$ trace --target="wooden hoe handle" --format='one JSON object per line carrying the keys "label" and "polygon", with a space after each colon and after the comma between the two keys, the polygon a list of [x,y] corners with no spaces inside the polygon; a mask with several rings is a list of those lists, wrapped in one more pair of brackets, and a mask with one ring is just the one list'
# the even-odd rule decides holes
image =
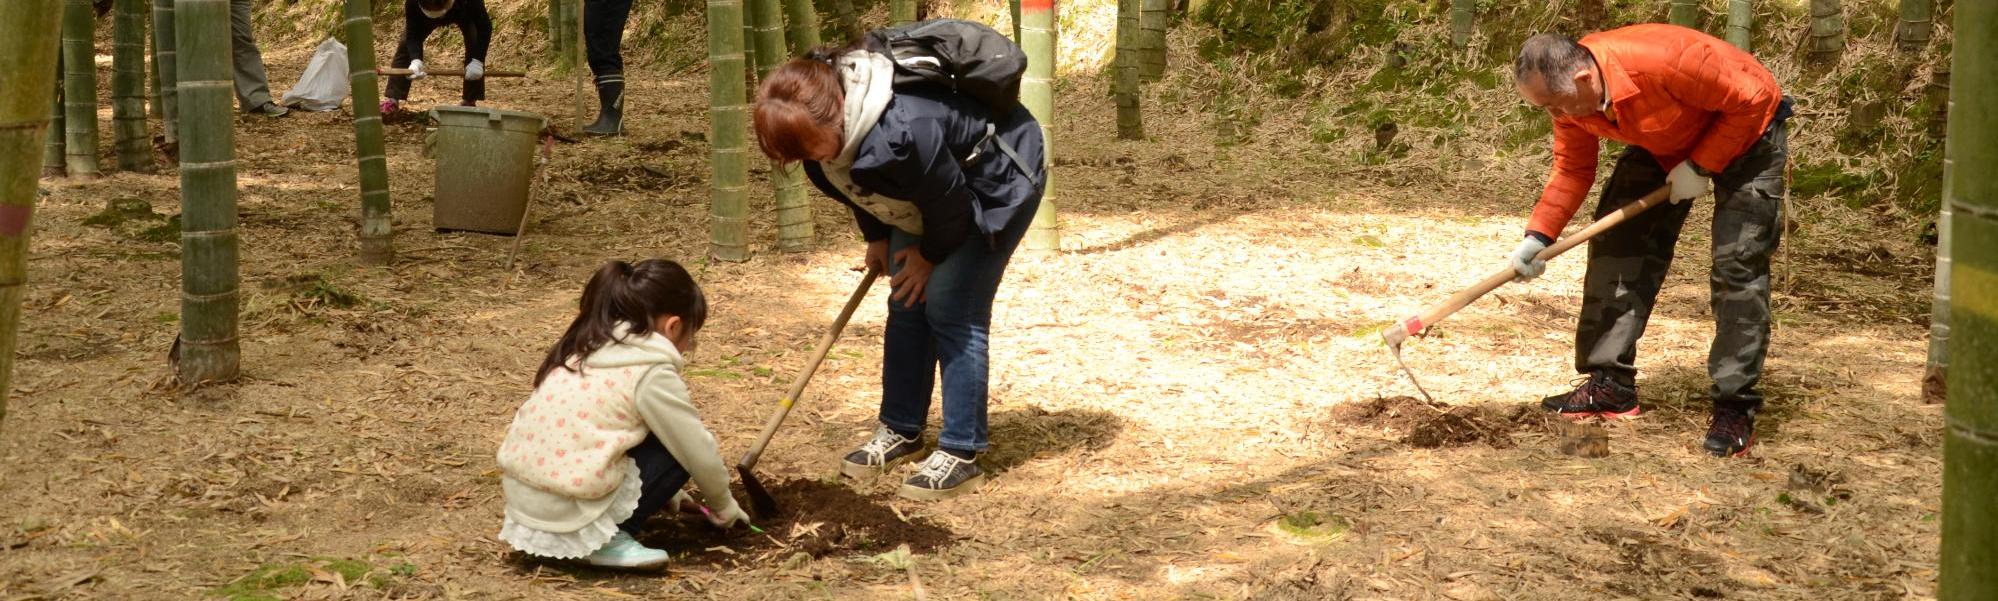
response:
{"label": "wooden hoe handle", "polygon": [[[1387,345],[1398,351],[1402,342],[1426,328],[1442,321],[1494,290],[1513,280],[1518,275],[1510,268],[1505,268],[1421,312],[1383,330],[1382,336]],[[1667,200],[1670,188],[1665,186],[1621,207],[1570,236],[1562,238],[1536,255],[1537,260],[1550,260],[1633,217]]]}
{"label": "wooden hoe handle", "polygon": [[[436,68],[425,70],[425,74],[439,76],[450,76],[463,77],[464,71],[460,69]],[[505,71],[489,70],[484,73],[484,77],[524,77],[526,73],[519,71]],[[378,74],[392,76],[407,76],[412,74],[412,70],[400,68],[377,68]]]}
{"label": "wooden hoe handle", "polygon": [[750,470],[787,416],[796,401],[802,394],[807,384],[874,282],[880,274],[880,270],[869,268],[845,304],[827,332],[821,339],[816,349],[787,393],[781,400],[777,409],[770,417],[757,440],[746,452],[737,467],[744,471]]}

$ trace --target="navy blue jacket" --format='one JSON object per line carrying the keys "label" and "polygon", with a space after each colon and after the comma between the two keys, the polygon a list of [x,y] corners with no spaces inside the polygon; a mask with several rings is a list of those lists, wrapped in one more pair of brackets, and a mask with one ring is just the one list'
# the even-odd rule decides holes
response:
{"label": "navy blue jacket", "polygon": [[[924,231],[918,250],[929,263],[940,263],[968,240],[989,244],[991,237],[1020,215],[1018,209],[1040,195],[1045,178],[1043,137],[1037,122],[1023,106],[995,124],[997,137],[1015,149],[1025,169],[1015,165],[994,143],[987,143],[970,164],[961,164],[985,136],[989,109],[979,100],[949,91],[912,87],[896,91],[878,122],[859,144],[851,173],[852,182],[869,192],[913,203],[920,213]],[[888,238],[892,228],[855,205],[826,179],[817,161],[803,161],[808,178],[824,193],[850,207],[866,241],[876,241]]]}

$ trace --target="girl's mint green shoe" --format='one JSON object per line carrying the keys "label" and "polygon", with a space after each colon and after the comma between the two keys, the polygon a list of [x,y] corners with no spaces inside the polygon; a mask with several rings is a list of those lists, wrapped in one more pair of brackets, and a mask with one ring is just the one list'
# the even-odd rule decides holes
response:
{"label": "girl's mint green shoe", "polygon": [[645,547],[628,534],[620,529],[603,547],[583,559],[588,565],[599,567],[625,569],[648,570],[664,569],[668,561],[670,555],[665,551]]}

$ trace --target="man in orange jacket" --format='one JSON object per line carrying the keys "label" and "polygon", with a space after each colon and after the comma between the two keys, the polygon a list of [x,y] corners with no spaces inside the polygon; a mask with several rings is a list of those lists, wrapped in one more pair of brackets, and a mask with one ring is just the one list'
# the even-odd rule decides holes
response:
{"label": "man in orange jacket", "polygon": [[1753,444],[1753,423],[1763,399],[1756,389],[1770,338],[1769,262],[1779,240],[1778,218],[1787,150],[1784,122],[1791,108],[1769,71],[1752,56],[1710,35],[1674,25],[1644,24],[1591,34],[1579,40],[1552,34],[1535,35],[1524,43],[1513,69],[1518,90],[1527,101],[1550,112],[1554,122],[1554,169],[1510,263],[1522,280],[1539,276],[1545,264],[1532,258],[1553,241],[1580,206],[1595,176],[1601,137],[1628,143],[1600,195],[1597,218],[1668,184],[1672,203],[1656,207],[1591,242],[1577,339],[1576,366],[1586,378],[1575,390],[1543,399],[1543,408],[1569,416],[1634,416],[1640,411],[1635,382],[1635,347],[1653,307],[1693,199],[1714,185],[1713,263],[1710,282],[1716,333],[1708,360],[1714,414],[1703,447],[1715,456],[1740,456]]}

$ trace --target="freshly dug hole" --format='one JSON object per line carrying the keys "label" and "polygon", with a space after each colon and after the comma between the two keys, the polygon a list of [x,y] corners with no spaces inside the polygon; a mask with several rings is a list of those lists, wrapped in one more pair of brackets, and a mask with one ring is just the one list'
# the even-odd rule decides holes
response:
{"label": "freshly dug hole", "polygon": [[881,500],[868,497],[836,483],[803,479],[778,481],[767,486],[778,505],[778,514],[758,518],[755,524],[765,532],[761,534],[745,531],[719,532],[697,517],[686,520],[662,513],[648,522],[646,530],[638,538],[642,543],[673,553],[672,565],[737,565],[788,557],[801,552],[814,557],[885,552],[905,543],[915,553],[929,552],[953,544],[957,538],[953,532],[925,519],[910,516],[906,521]]}

